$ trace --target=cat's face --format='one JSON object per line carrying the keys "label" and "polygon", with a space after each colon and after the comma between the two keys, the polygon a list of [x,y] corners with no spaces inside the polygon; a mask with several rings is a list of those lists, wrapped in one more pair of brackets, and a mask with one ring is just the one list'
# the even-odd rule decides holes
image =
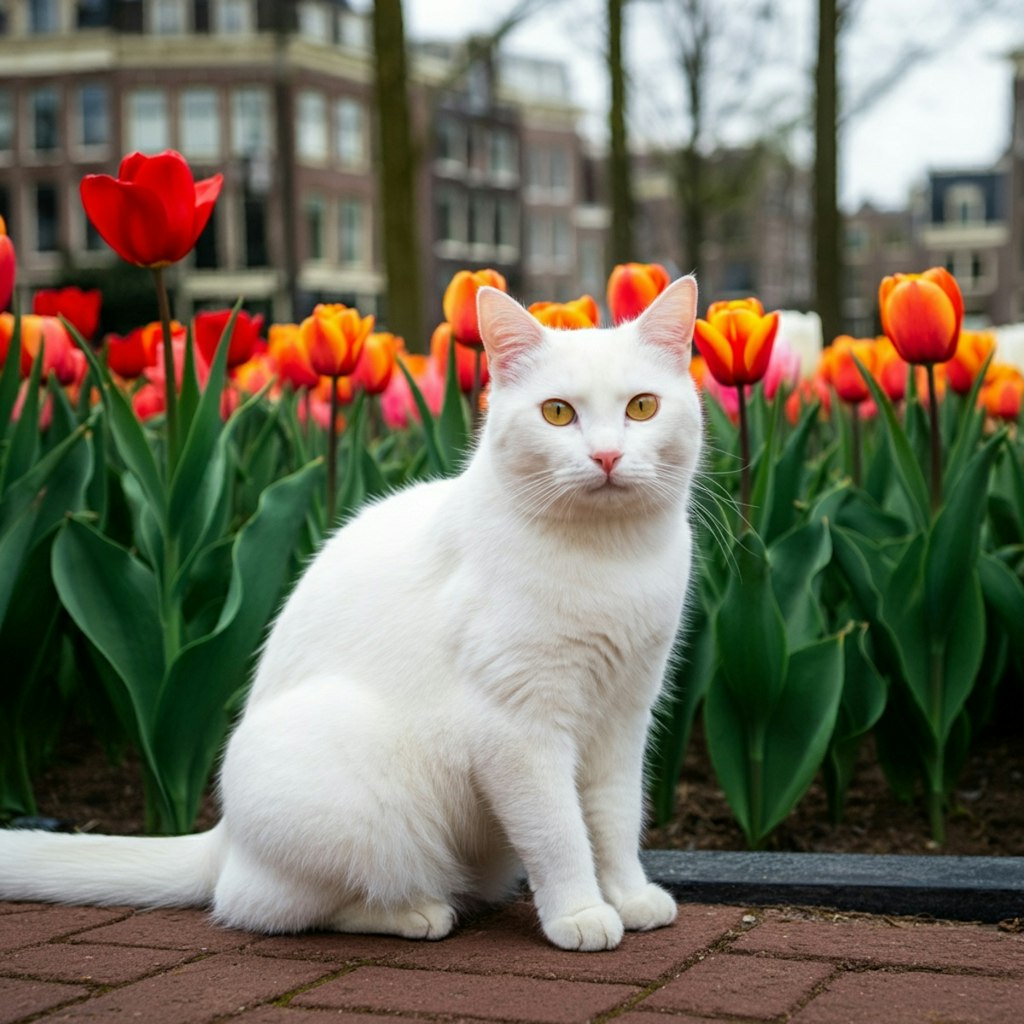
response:
{"label": "cat's face", "polygon": [[496,468],[517,506],[528,516],[582,519],[641,514],[681,504],[700,456],[701,410],[688,367],[697,290],[692,279],[682,279],[671,286],[636,322],[611,329],[559,331],[543,328],[524,310],[498,291],[480,300],[480,323],[491,363],[493,385],[486,430]]}

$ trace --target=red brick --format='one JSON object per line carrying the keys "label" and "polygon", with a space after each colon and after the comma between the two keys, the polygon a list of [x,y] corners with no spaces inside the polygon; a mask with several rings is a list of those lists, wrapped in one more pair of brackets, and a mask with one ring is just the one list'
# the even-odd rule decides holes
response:
{"label": "red brick", "polygon": [[[275,936],[255,941],[246,951],[262,956],[312,960],[341,966],[357,961],[390,961],[399,953],[419,943],[409,940],[384,936],[347,934],[328,932],[310,932],[296,935]],[[443,940],[443,945],[447,946],[450,940]]]}
{"label": "red brick", "polygon": [[0,1024],[7,1024],[33,1014],[36,1014],[87,994],[89,990],[81,987],[31,980],[0,978]]}
{"label": "red brick", "polygon": [[151,1024],[196,1024],[281,998],[323,976],[325,972],[324,966],[279,959],[258,958],[242,953],[220,953],[106,993],[74,1008],[74,1021],[119,1015],[126,1020],[133,1018]]}
{"label": "red brick", "polygon": [[743,911],[737,908],[690,905],[681,907],[678,921],[668,928],[642,933],[627,933],[620,947],[614,951],[584,954],[556,949],[543,937],[532,903],[520,902],[478,921],[469,923],[451,938],[438,943],[404,943],[397,951],[394,962],[419,967],[488,974],[499,973],[540,977],[647,984],[673,970],[726,935],[732,928],[739,928]]}
{"label": "red brick", "polygon": [[1020,1024],[1024,1002],[1024,980],[915,972],[892,972],[871,971],[843,973],[826,990],[792,1018],[792,1024],[876,1024],[883,1019],[888,1024]]}
{"label": "red brick", "polygon": [[123,945],[136,945],[159,948],[201,951],[220,951],[236,949],[251,942],[258,937],[246,932],[223,928],[213,923],[208,914],[202,911],[181,909],[166,909],[139,912],[110,926],[96,928],[75,937],[74,941]]}
{"label": "red brick", "polygon": [[372,966],[360,968],[301,994],[291,1001],[293,1006],[367,1010],[381,1012],[414,1012],[557,1024],[573,1024],[610,1011],[635,995],[638,990],[624,985],[500,976],[489,976]]}
{"label": "red brick", "polygon": [[762,923],[739,938],[732,947],[735,951],[756,952],[763,951],[775,954],[817,957],[856,963],[910,967],[969,969],[985,973],[1024,973],[1024,936],[1002,933],[993,926],[925,924],[907,921],[895,926],[876,920],[844,919],[829,921],[799,919],[787,920],[776,911]]}
{"label": "red brick", "polygon": [[0,916],[0,950],[8,950],[35,944],[60,937],[123,917],[125,911],[120,909],[50,905],[20,912],[14,912]]}
{"label": "red brick", "polygon": [[668,1010],[701,1013],[727,1014],[766,1019],[784,1015],[831,975],[833,968],[828,964],[757,957],[744,957],[725,954],[710,956],[687,970],[639,1004],[638,1009]]}
{"label": "red brick", "polygon": [[88,982],[107,985],[123,983],[136,980],[162,968],[176,965],[193,955],[182,951],[134,947],[122,948],[112,946],[81,943],[60,942],[46,944],[14,951],[5,955],[0,971],[5,974],[27,975],[69,982]]}
{"label": "red brick", "polygon": [[[350,1012],[331,1010],[303,1008],[290,1009],[278,1006],[266,1006],[249,1011],[233,1018],[243,1024],[316,1024],[320,1022],[334,1024],[384,1024],[380,1015],[372,1013]],[[433,1018],[402,1015],[402,1017],[392,1019],[402,1024],[433,1024]],[[681,1024],[675,1017],[670,1024]],[[651,1024],[649,1017],[646,1024]]]}

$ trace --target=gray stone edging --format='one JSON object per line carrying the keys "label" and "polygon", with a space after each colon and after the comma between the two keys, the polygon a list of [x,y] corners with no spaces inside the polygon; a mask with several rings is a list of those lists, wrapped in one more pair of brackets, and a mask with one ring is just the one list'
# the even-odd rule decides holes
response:
{"label": "gray stone edging", "polygon": [[786,904],[828,907],[845,910],[991,922],[1024,916],[1024,857],[982,857],[652,850],[641,854],[650,878],[664,886],[681,902],[721,902],[748,905]]}

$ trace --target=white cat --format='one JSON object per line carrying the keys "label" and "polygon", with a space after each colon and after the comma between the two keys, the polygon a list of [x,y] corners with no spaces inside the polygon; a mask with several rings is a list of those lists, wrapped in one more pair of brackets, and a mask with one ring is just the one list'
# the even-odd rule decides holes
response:
{"label": "white cat", "polygon": [[222,821],[210,832],[171,839],[0,832],[0,898],[139,905],[208,905],[223,924],[271,933],[318,928],[435,939],[448,935],[462,906],[506,897],[526,872],[544,933],[559,948],[586,950],[614,948],[625,930],[664,927],[676,918],[674,899],[646,879],[638,857],[644,744],[684,604],[691,561],[690,490],[701,447],[701,410],[688,370],[696,301],[696,282],[684,277],[669,286],[635,322],[612,329],[557,331],[543,327],[517,303],[496,289],[481,289],[477,307],[493,379],[486,424],[471,460],[459,477],[415,485],[368,508],[331,538],[300,580],[269,635],[245,711],[228,744],[221,774]]}

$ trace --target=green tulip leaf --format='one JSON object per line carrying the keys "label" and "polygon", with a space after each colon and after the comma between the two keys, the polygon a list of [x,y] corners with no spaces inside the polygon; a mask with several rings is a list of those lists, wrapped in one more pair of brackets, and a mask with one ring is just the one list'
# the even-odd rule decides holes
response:
{"label": "green tulip leaf", "polygon": [[152,571],[122,547],[103,535],[82,519],[70,516],[54,542],[51,565],[54,582],[63,604],[77,625],[115,670],[130,697],[144,742],[147,724],[152,721],[164,674],[163,630],[157,581]]}
{"label": "green tulip leaf", "polygon": [[215,630],[185,646],[172,663],[154,715],[153,748],[174,808],[174,829],[185,832],[192,824],[212,766],[222,744],[229,723],[225,710],[237,691],[246,685],[252,656],[288,582],[288,572],[293,550],[314,490],[323,472],[319,459],[270,486],[262,496],[257,510],[238,533],[233,544],[231,583]]}
{"label": "green tulip leaf", "polygon": [[466,403],[461,391],[457,369],[457,342],[452,338],[448,347],[445,388],[441,410],[437,423],[438,441],[450,471],[456,471],[461,465],[470,446],[472,438],[471,426]]}
{"label": "green tulip leaf", "polygon": [[822,519],[812,519],[806,523],[793,529],[774,543],[768,551],[774,593],[786,626],[787,646],[792,650],[812,642],[821,636],[825,628],[818,596],[817,579],[831,561],[832,545],[827,523]]}
{"label": "green tulip leaf", "polygon": [[400,357],[396,362],[399,369],[405,377],[421,420],[421,427],[428,464],[432,476],[448,476],[451,469],[437,440],[437,428],[434,418],[424,397],[413,376]]}

